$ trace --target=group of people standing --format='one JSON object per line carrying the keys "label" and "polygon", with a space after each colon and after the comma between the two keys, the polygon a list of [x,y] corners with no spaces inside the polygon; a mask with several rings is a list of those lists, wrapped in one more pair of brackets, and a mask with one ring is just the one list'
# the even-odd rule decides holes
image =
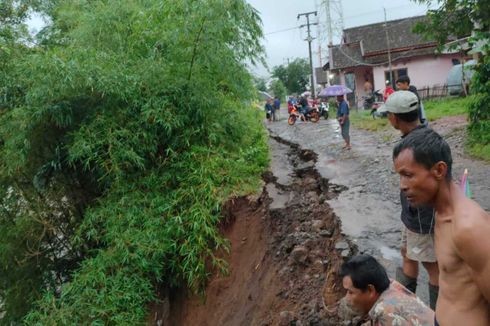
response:
{"label": "group of people standing", "polygon": [[267,99],[265,106],[266,118],[269,122],[276,121],[278,120],[279,116],[279,112],[281,103],[279,98],[276,96],[274,99],[270,98]]}
{"label": "group of people standing", "polygon": [[[390,124],[401,133],[401,140],[392,151],[395,170],[400,176],[401,219],[403,223],[401,250],[403,263],[396,273],[396,281],[390,281],[383,267],[370,255],[355,256],[342,266],[340,272],[348,301],[364,315],[373,325],[452,325],[479,326],[490,325],[490,215],[471,199],[466,197],[458,185],[452,179],[452,159],[450,147],[442,137],[427,126],[427,121],[421,114],[421,102],[417,94],[410,87],[410,80],[407,76],[397,80],[397,91],[389,95],[384,106],[379,109],[386,112]],[[415,296],[420,262],[429,274],[429,308]]]}

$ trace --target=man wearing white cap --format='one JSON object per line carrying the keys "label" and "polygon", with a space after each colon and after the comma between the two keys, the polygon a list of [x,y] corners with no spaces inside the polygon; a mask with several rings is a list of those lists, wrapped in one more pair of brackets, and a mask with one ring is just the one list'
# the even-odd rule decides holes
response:
{"label": "man wearing white cap", "polygon": [[[429,301],[431,309],[435,309],[439,289],[438,285],[439,271],[434,248],[434,236],[435,216],[434,209],[430,207],[411,207],[404,193],[400,191],[400,199],[402,208],[401,215],[401,219],[404,225],[402,232],[401,252],[403,259],[403,267],[397,269],[396,277],[398,281],[414,293],[416,292],[419,263],[420,261],[429,274]],[[419,102],[417,96],[413,93],[409,91],[397,91],[390,95],[385,104],[378,109],[378,112],[387,112],[388,119],[393,127],[401,132],[403,138],[416,129],[426,127],[419,124]]]}

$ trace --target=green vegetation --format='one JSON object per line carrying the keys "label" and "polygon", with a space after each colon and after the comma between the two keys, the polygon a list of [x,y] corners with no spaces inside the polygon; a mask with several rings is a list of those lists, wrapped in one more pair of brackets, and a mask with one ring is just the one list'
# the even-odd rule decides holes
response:
{"label": "green vegetation", "polygon": [[441,1],[437,0],[413,0],[416,2],[428,4],[435,3],[439,4],[436,9],[428,11],[428,22],[416,26],[415,31],[437,41],[439,50],[443,49],[450,36],[464,37],[469,35],[468,43],[478,50],[480,57],[474,68],[475,72],[471,82],[471,89],[474,100],[469,104],[468,112],[470,124],[468,128],[469,134],[469,152],[481,158],[490,160],[490,105],[490,20],[490,2],[486,0],[476,0],[472,1],[462,0]]}
{"label": "green vegetation", "polygon": [[351,110],[350,115],[351,124],[356,128],[358,128],[375,132],[375,131],[379,131],[385,129],[389,126],[389,121],[385,118],[378,118],[374,119],[370,114],[370,110],[358,110],[360,111]]}
{"label": "green vegetation", "polygon": [[[467,114],[469,105],[473,101],[473,97],[459,98],[451,98],[447,98],[430,100],[428,101],[424,101],[424,105],[429,121],[433,121],[446,116],[462,115]],[[360,111],[351,111],[351,120],[354,125],[359,128],[371,131],[379,131],[391,127],[387,119],[385,118],[378,118],[374,119],[369,115],[370,111],[368,110],[362,110]]]}
{"label": "green vegetation", "polygon": [[270,90],[273,95],[277,97],[283,102],[287,94],[287,90],[282,81],[277,79],[275,80],[273,80],[271,84]]}
{"label": "green vegetation", "polygon": [[289,94],[301,94],[306,90],[306,86],[309,82],[310,70],[308,60],[304,58],[297,58],[290,62],[286,65],[282,65],[276,66],[272,68],[272,76],[278,79],[283,83],[287,90]]}
{"label": "green vegetation", "polygon": [[424,106],[427,117],[429,121],[433,121],[447,116],[464,115],[468,115],[468,109],[469,105],[472,100],[472,97],[467,97],[455,98],[447,97],[440,99],[435,99],[428,101],[424,101]]}
{"label": "green vegetation", "polygon": [[268,163],[266,136],[261,123],[262,113],[250,107],[255,90],[244,62],[261,60],[262,52],[259,40],[262,34],[257,12],[244,1],[190,0],[151,1],[89,0],[65,2],[35,1],[52,22],[40,35],[36,46],[25,47],[27,36],[21,15],[0,17],[5,24],[0,39],[0,193],[0,294],[2,301],[2,324],[55,325],[145,325],[147,303],[155,298],[155,284],[186,285],[198,293],[203,289],[211,268],[225,272],[226,264],[214,252],[229,248],[217,229],[222,203],[231,197],[258,191],[260,176]]}

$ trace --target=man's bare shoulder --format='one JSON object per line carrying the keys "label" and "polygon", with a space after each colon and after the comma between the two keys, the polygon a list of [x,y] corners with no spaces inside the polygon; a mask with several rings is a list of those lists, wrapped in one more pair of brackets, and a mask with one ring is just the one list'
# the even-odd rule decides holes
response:
{"label": "man's bare shoulder", "polygon": [[454,214],[451,219],[453,223],[453,231],[455,235],[461,232],[464,233],[471,232],[471,231],[480,227],[490,227],[490,214],[483,210],[480,205],[471,199],[465,198],[456,207]]}
{"label": "man's bare shoulder", "polygon": [[458,252],[465,256],[476,256],[473,258],[483,258],[482,255],[490,258],[490,237],[488,236],[490,233],[490,214],[481,208],[477,203],[469,199],[467,199],[458,206],[452,219],[452,238]]}

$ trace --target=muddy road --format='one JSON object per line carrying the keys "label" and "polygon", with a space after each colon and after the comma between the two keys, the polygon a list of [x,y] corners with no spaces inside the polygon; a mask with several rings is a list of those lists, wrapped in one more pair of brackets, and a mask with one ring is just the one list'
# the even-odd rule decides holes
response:
{"label": "muddy road", "polygon": [[[402,264],[399,252],[401,230],[398,176],[394,171],[392,161],[392,148],[399,140],[399,132],[393,129],[375,133],[356,129],[351,124],[351,134],[352,150],[342,150],[343,143],[337,121],[333,119],[321,120],[318,124],[300,123],[290,126],[284,121],[268,124],[267,126],[272,136],[281,139],[298,144],[303,149],[307,149],[317,153],[318,157],[315,168],[323,178],[328,179],[330,183],[345,187],[338,197],[327,201],[341,221],[341,231],[358,246],[360,252],[368,253],[378,258],[386,267],[390,276],[394,278],[396,266]],[[468,158],[463,152],[466,122],[463,116],[444,118],[431,123],[431,127],[443,135],[451,147],[453,158],[453,177],[458,180],[466,167],[469,171],[471,188],[474,198],[485,210],[490,211],[490,165]],[[428,301],[427,278],[425,271],[422,267],[417,294],[426,302]]]}

